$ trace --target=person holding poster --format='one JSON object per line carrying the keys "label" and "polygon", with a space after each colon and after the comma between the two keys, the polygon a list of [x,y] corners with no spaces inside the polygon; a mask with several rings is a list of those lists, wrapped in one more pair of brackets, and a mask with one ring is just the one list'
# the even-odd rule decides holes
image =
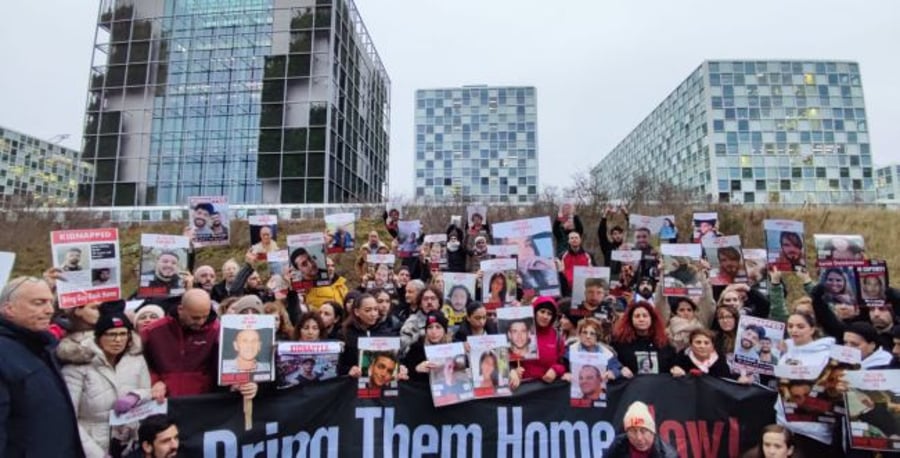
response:
{"label": "person holding poster", "polygon": [[553,233],[557,248],[557,256],[563,256],[567,249],[573,248],[570,244],[570,235],[576,232],[579,236],[579,240],[583,237],[584,231],[582,223],[579,217],[575,213],[575,205],[574,200],[566,199],[560,206],[557,216],[553,223]]}
{"label": "person holding poster", "polygon": [[469,337],[478,337],[486,335],[493,335],[498,334],[497,324],[495,319],[488,320],[488,310],[482,302],[472,301],[466,308],[466,318],[457,329],[453,336],[453,342],[466,342]]}
{"label": "person holding poster", "polygon": [[[522,362],[521,367],[523,368],[522,379],[527,380],[539,379],[546,383],[551,383],[565,374],[565,367],[560,363],[565,350],[565,345],[560,339],[554,326],[558,316],[557,304],[552,297],[542,296],[534,299],[532,306],[534,311],[535,335],[537,354],[533,357]],[[514,355],[518,344],[511,339],[511,345]],[[508,335],[516,329],[511,325],[508,331]],[[518,334],[511,337],[519,338]],[[498,313],[506,309],[499,309]]]}
{"label": "person holding poster", "polygon": [[[618,225],[614,226],[607,234],[607,221],[609,214],[617,212],[622,212],[627,222],[628,219],[628,213],[626,208],[620,206],[614,211],[612,204],[608,204],[603,210],[597,232],[600,243],[601,251],[603,255],[606,267],[613,267],[611,264],[611,254],[613,250],[625,249],[623,246],[625,239],[625,233],[623,228]],[[618,270],[614,269],[612,274],[617,274]]]}
{"label": "person holding poster", "polygon": [[[835,344],[835,339],[831,337],[816,339],[816,320],[810,315],[795,312],[789,315],[787,322],[787,330],[790,338],[785,341],[786,350],[782,355],[775,369],[775,375],[784,379],[790,379],[794,377],[784,377],[782,371],[792,366],[808,368],[808,372],[815,378],[821,373],[828,363],[832,348]],[[810,421],[789,421],[786,416],[784,404],[786,393],[781,392],[775,406],[777,423],[786,427],[796,434],[798,448],[807,456],[827,457],[840,456],[832,446],[833,424]],[[806,388],[811,389],[812,381],[805,385],[799,383],[788,396],[802,396],[809,392]]]}
{"label": "person holding poster", "polygon": [[[630,378],[634,375],[627,368],[623,368],[613,349],[604,343],[609,337],[609,324],[592,317],[587,317],[579,320],[576,329],[577,341],[568,346],[563,361],[564,365],[571,368],[571,355],[575,353],[588,353],[600,355],[604,362],[605,370],[601,373],[604,381],[610,381],[622,377]],[[563,379],[571,382],[575,375],[575,370],[568,370]]]}
{"label": "person holding poster", "polygon": [[485,245],[490,241],[491,235],[491,229],[487,219],[487,207],[483,205],[471,205],[467,207],[467,222],[465,230],[465,246],[468,251],[474,250],[477,238],[481,237],[485,239]]}
{"label": "person holding poster", "polygon": [[[671,369],[676,356],[674,348],[670,345],[665,330],[665,325],[653,305],[646,302],[640,302],[629,305],[624,315],[615,323],[612,338],[612,345],[622,365],[635,375],[648,374],[665,374]],[[626,374],[623,368],[623,375],[628,378]]]}
{"label": "person holding poster", "polygon": [[574,275],[574,270],[578,267],[591,267],[595,265],[594,261],[591,255],[582,248],[582,244],[581,235],[577,232],[573,231],[568,234],[568,243],[567,248],[560,257],[563,273],[567,283],[563,289],[564,296],[569,296],[572,294],[565,294],[575,288]]}
{"label": "person holding poster", "polygon": [[151,380],[146,362],[140,351],[139,337],[135,334],[131,323],[123,312],[102,313],[94,327],[95,338],[84,342],[90,351],[74,360],[61,360],[65,365],[62,369],[62,373],[77,411],[80,437],[87,457],[105,458],[110,450],[110,431],[109,412],[123,414],[136,406],[143,400],[149,400],[151,392]]}

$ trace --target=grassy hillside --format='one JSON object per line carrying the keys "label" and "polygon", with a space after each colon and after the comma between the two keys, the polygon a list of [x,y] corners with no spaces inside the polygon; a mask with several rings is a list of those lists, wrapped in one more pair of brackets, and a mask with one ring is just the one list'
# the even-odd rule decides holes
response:
{"label": "grassy hillside", "polygon": [[[631,213],[651,215],[675,214],[682,239],[690,230],[690,218],[693,211],[718,211],[720,218],[720,230],[725,234],[739,234],[745,247],[764,247],[762,224],[763,219],[793,219],[805,222],[807,244],[811,244],[813,233],[860,234],[865,237],[866,249],[870,256],[887,260],[890,269],[897,273],[900,268],[900,251],[896,246],[900,216],[898,212],[871,208],[747,209],[732,207],[708,208],[693,208],[663,205],[650,208],[633,208]],[[50,264],[49,231],[62,228],[109,227],[104,221],[76,217],[68,219],[65,225],[33,215],[20,214],[16,221],[6,221],[0,227],[0,251],[11,251],[17,254],[14,275],[38,275]],[[182,223],[156,223],[151,224],[120,226],[120,241],[123,260],[125,291],[130,293],[136,286],[135,269],[139,261],[139,241],[141,233],[181,234],[183,229]],[[249,233],[246,221],[233,221],[231,227],[232,245],[228,247],[200,249],[197,253],[197,265],[210,264],[218,269],[230,256],[240,260],[249,244]],[[462,207],[407,208],[405,218],[420,218],[429,232],[443,232],[452,214],[465,214]],[[491,222],[554,214],[555,208],[549,204],[526,208],[492,207],[487,214]],[[586,246],[591,252],[598,253],[597,225],[599,208],[580,208],[578,212],[585,226]],[[282,246],[287,234],[324,230],[324,223],[319,220],[293,220],[280,222],[278,241]],[[370,230],[377,230],[385,241],[389,239],[381,219],[375,215],[366,215],[357,225],[357,239],[362,241]],[[352,281],[356,280],[353,265],[356,254],[350,253],[337,256],[338,270]],[[611,215],[610,225],[625,224],[623,215]],[[814,265],[814,251],[807,250],[810,265]]]}

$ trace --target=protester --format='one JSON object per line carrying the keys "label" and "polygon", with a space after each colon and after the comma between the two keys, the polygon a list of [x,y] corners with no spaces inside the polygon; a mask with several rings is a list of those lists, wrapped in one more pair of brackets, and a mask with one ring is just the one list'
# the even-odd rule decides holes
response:
{"label": "protester", "polygon": [[152,415],[141,421],[138,431],[138,441],[141,448],[128,458],[174,458],[178,456],[180,441],[178,426],[167,415]]}
{"label": "protester", "polygon": [[323,328],[323,332],[327,339],[332,340],[339,340],[340,336],[340,325],[343,321],[345,317],[344,308],[338,303],[334,301],[329,301],[324,303],[319,307],[318,312]]}
{"label": "protester", "polygon": [[866,322],[853,322],[845,328],[841,341],[847,346],[859,349],[861,353],[861,369],[868,370],[900,369],[900,365],[893,361],[893,355],[880,346],[877,332],[873,326]]}
{"label": "protester", "polygon": [[140,401],[149,399],[151,386],[148,368],[142,353],[141,341],[127,318],[121,312],[101,315],[94,328],[94,338],[84,344],[91,352],[91,358],[83,358],[74,354],[75,359],[65,360],[66,354],[60,354],[60,359],[65,365],[62,372],[73,402],[78,420],[81,442],[87,458],[104,458],[109,455],[121,457],[121,451],[110,451],[110,437],[109,414],[111,410],[121,414],[136,406]]}
{"label": "protester", "polygon": [[468,337],[498,333],[496,323],[488,321],[487,316],[487,309],[481,302],[473,301],[468,304],[466,308],[466,318],[459,326],[453,336],[453,342],[466,342]]}
{"label": "protester", "polygon": [[713,344],[714,335],[711,331],[702,328],[691,331],[689,338],[689,347],[684,349],[676,358],[670,373],[676,377],[709,375],[714,377],[736,379],[739,383],[748,384],[752,382],[752,378],[743,373],[739,378],[734,376],[730,367],[725,358],[717,353]]}
{"label": "protester", "polygon": [[296,334],[293,338],[293,340],[310,342],[324,340],[327,336],[325,330],[325,326],[318,314],[314,312],[307,312],[300,317],[296,330]]}
{"label": "protester", "polygon": [[[611,255],[612,251],[622,248],[625,240],[625,232],[621,226],[614,226],[607,234],[607,221],[610,213],[614,213],[611,205],[607,205],[603,210],[597,232],[604,260],[604,264],[608,267],[612,267],[612,274],[615,275],[619,273],[619,266],[612,263]],[[622,213],[626,221],[628,220],[628,211],[623,207],[619,207],[618,211]]]}
{"label": "protester", "polygon": [[95,302],[78,307],[62,310],[61,315],[65,318],[66,322],[63,326],[67,331],[64,337],[61,339],[57,348],[57,356],[61,356],[62,352],[70,355],[78,354],[80,358],[90,358],[93,354],[87,343],[93,340],[94,336],[94,327],[100,316],[100,308],[101,304]]}
{"label": "protester", "polygon": [[310,289],[305,296],[305,304],[313,311],[317,310],[320,306],[328,301],[334,301],[341,304],[349,290],[346,278],[336,274],[335,267],[335,263],[332,257],[327,257],[326,262],[329,284],[322,286],[317,286]]}
{"label": "protester", "polygon": [[287,341],[292,339],[295,333],[295,329],[285,308],[281,302],[268,302],[263,305],[265,315],[274,315],[276,326],[276,340],[281,341]]}
{"label": "protester", "polygon": [[222,267],[223,279],[214,285],[211,297],[213,301],[220,303],[226,298],[232,295],[230,292],[232,290],[233,284],[241,267],[234,259],[229,259],[224,262]]}
{"label": "protester", "polygon": [[421,291],[418,295],[415,302],[416,306],[416,312],[410,315],[401,328],[400,332],[401,344],[401,349],[400,354],[404,356],[412,343],[420,339],[425,330],[425,318],[428,313],[439,310],[442,291],[434,287],[430,287]]}
{"label": "protester", "polygon": [[730,305],[723,304],[717,306],[715,312],[715,317],[710,327],[715,334],[714,345],[716,352],[721,355],[725,355],[728,360],[732,360],[732,355],[734,351],[737,332],[738,321],[740,315],[737,309]]}
{"label": "protester", "polygon": [[377,325],[379,316],[376,298],[368,294],[362,294],[358,300],[358,304],[349,314],[343,325],[342,338],[345,345],[339,360],[338,375],[348,374],[354,377],[359,377],[363,374],[358,364],[359,352],[358,341],[359,337],[388,337]]}
{"label": "protester", "polygon": [[448,331],[448,322],[445,316],[439,311],[431,311],[426,314],[425,319],[425,332],[419,339],[411,345],[408,351],[402,360],[402,364],[409,369],[411,369],[409,377],[411,381],[428,382],[431,370],[441,367],[438,363],[432,361],[428,361],[426,355],[424,346],[448,343],[451,341]]}
{"label": "protester", "polygon": [[538,360],[526,360],[521,363],[520,375],[523,381],[539,379],[547,383],[551,383],[565,374],[565,367],[561,362],[565,349],[554,326],[558,315],[555,299],[547,296],[540,296],[533,300],[532,305],[535,315],[535,329],[537,341],[538,355]]}
{"label": "protester", "polygon": [[583,237],[584,233],[583,225],[572,204],[567,202],[562,205],[556,219],[554,220],[552,229],[559,256],[567,250],[572,248],[572,243],[571,234],[574,233],[578,234],[579,240]]}
{"label": "protester", "polygon": [[788,429],[781,425],[771,424],[763,428],[761,436],[758,445],[750,451],[742,456],[745,458],[803,458],[802,453],[795,449],[794,440],[794,434]]}
{"label": "protester", "polygon": [[135,331],[139,333],[139,334],[151,324],[165,317],[167,315],[161,306],[150,303],[144,303],[135,310],[134,319]]}
{"label": "protester", "polygon": [[0,457],[84,457],[72,400],[62,377],[54,351],[55,339],[48,331],[53,313],[54,296],[49,285],[43,280],[32,277],[17,277],[8,282],[0,292],[0,389]]}
{"label": "protester", "polygon": [[[622,319],[617,321],[613,333],[612,345],[617,354],[620,361],[633,375],[648,374],[661,374],[668,373],[672,366],[676,355],[674,349],[669,343],[665,333],[665,327],[654,307],[646,302],[639,302],[630,305]],[[630,377],[623,369],[623,376]]]}
{"label": "protester", "polygon": [[467,259],[468,255],[466,250],[462,243],[464,236],[464,231],[453,223],[447,229],[446,233],[448,238],[446,246],[447,252],[447,272],[466,272],[467,266]]}
{"label": "protester", "polygon": [[575,231],[571,231],[568,235],[568,241],[567,248],[560,257],[561,262],[566,283],[563,293],[564,296],[571,296],[570,292],[574,286],[574,270],[576,266],[581,266],[586,267],[595,265],[592,256],[583,249],[582,244],[581,235]]}
{"label": "protester", "polygon": [[563,378],[569,381],[571,380],[570,365],[570,355],[574,352],[600,353],[604,355],[606,359],[606,370],[603,376],[608,382],[616,379],[622,377],[623,370],[628,371],[628,369],[623,367],[618,359],[615,351],[603,342],[608,339],[608,335],[604,338],[608,331],[602,322],[592,317],[588,317],[578,322],[577,330],[578,341],[568,346],[563,359],[567,369],[566,374]]}
{"label": "protester", "polygon": [[387,335],[398,335],[403,324],[397,316],[391,313],[393,303],[391,294],[385,289],[376,288],[371,293],[376,299],[378,305],[379,319],[378,327],[379,325]]}
{"label": "protester", "polygon": [[636,457],[657,458],[678,458],[678,452],[670,445],[662,441],[657,434],[656,423],[647,405],[637,400],[629,406],[624,417],[624,433],[616,436],[609,448],[603,456],[610,458],[632,458]]}

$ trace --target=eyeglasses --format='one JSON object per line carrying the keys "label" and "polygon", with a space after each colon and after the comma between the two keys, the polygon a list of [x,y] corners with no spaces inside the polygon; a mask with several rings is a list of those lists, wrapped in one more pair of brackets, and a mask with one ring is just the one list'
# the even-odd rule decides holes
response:
{"label": "eyeglasses", "polygon": [[580,332],[581,335],[592,336],[597,336],[598,334],[597,332],[584,330]]}
{"label": "eyeglasses", "polygon": [[103,336],[112,340],[124,340],[128,338],[129,334],[129,332],[125,331],[123,332],[108,332],[103,334]]}

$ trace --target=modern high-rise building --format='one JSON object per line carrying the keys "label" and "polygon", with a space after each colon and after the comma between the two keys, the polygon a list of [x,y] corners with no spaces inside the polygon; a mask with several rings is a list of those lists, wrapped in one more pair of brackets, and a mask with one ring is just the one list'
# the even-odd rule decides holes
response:
{"label": "modern high-rise building", "polygon": [[870,202],[875,201],[875,185],[861,78],[858,63],[839,61],[705,61],[664,100],[592,170],[602,187],[615,197],[641,177],[690,190],[700,199],[723,203],[792,204],[812,203],[827,204]]}
{"label": "modern high-rise building", "polygon": [[0,203],[63,207],[75,204],[79,183],[89,182],[93,175],[93,167],[81,161],[79,151],[68,148],[5,128],[0,127]]}
{"label": "modern high-rise building", "polygon": [[876,187],[878,200],[900,200],[900,164],[892,164],[882,167],[878,167],[876,171]]}
{"label": "modern high-rise building", "polygon": [[99,11],[86,114],[83,159],[96,167],[96,177],[79,188],[79,203],[92,206],[180,205],[193,195],[226,195],[232,203],[329,203],[381,201],[386,191],[388,170],[390,80],[352,0],[102,0]]}
{"label": "modern high-rise building", "polygon": [[537,196],[538,174],[536,91],[534,87],[508,87],[464,86],[460,88],[426,89],[416,91],[416,130],[415,193],[417,200],[428,201],[459,199],[487,202],[530,202]]}

